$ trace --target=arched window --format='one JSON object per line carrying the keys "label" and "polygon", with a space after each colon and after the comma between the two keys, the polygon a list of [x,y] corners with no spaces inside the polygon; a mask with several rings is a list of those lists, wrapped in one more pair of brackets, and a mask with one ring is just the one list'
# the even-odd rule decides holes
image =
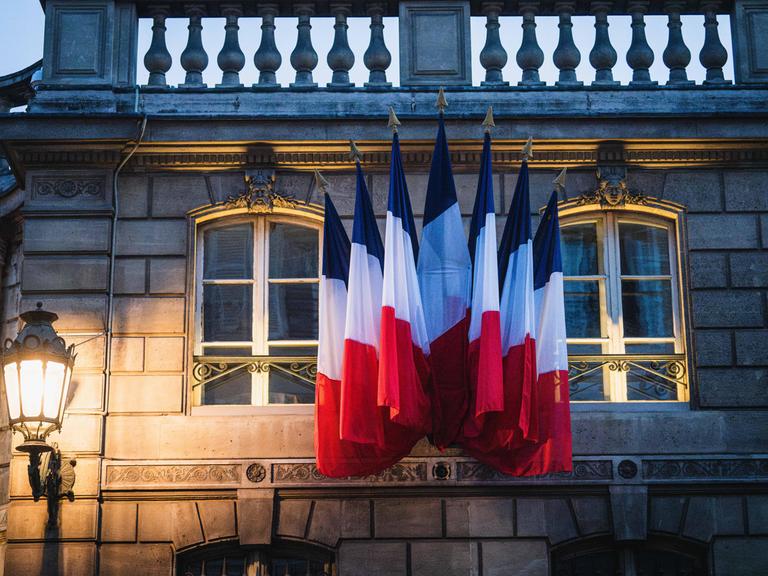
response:
{"label": "arched window", "polygon": [[334,572],[334,558],[332,553],[326,549],[301,543],[279,542],[269,546],[246,548],[239,547],[236,542],[227,542],[206,546],[181,553],[177,559],[177,576],[331,576]]}
{"label": "arched window", "polygon": [[651,535],[646,542],[614,542],[608,537],[588,538],[556,547],[552,553],[552,575],[557,576],[705,576],[709,573],[706,560],[706,546],[668,536],[661,537]]}
{"label": "arched window", "polygon": [[680,257],[682,253],[680,233],[679,208],[669,203],[654,203],[646,199],[640,205],[597,206],[576,202],[564,203],[560,209],[571,391],[572,401],[687,401],[687,371]]}
{"label": "arched window", "polygon": [[198,220],[196,231],[196,292],[194,353],[196,357],[194,403],[198,405],[232,404],[259,405],[282,404],[310,404],[314,402],[314,376],[310,365],[317,353],[318,297],[320,270],[321,216],[319,211],[309,206],[306,210],[278,209],[260,214],[250,214],[243,210],[212,214]]}

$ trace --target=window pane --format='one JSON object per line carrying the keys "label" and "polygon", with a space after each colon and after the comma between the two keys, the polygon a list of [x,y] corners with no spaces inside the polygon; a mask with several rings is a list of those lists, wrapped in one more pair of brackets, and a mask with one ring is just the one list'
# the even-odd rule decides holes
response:
{"label": "window pane", "polygon": [[223,559],[217,559],[215,560],[210,560],[206,561],[205,566],[205,576],[221,576],[224,562]]}
{"label": "window pane", "polygon": [[195,561],[189,563],[184,566],[183,571],[183,576],[202,576],[202,561]]}
{"label": "window pane", "polygon": [[245,558],[241,557],[226,557],[226,570],[225,572],[226,576],[243,576],[245,569]]}
{"label": "window pane", "polygon": [[314,384],[305,381],[291,374],[286,373],[273,367],[270,371],[269,378],[269,402],[272,404],[313,404],[315,397],[315,389]]}
{"label": "window pane", "polygon": [[310,356],[314,357],[317,356],[317,346],[269,346],[269,356]]}
{"label": "window pane", "polygon": [[269,274],[270,278],[318,278],[318,233],[316,229],[279,223],[270,223],[269,244]]}
{"label": "window pane", "polygon": [[565,297],[566,331],[568,338],[601,338],[600,315],[599,288],[598,281],[564,281]]}
{"label": "window pane", "polygon": [[566,226],[561,229],[561,239],[564,276],[571,276],[594,275],[599,274],[598,259],[597,233],[595,224],[580,224],[571,226]]}
{"label": "window pane", "polygon": [[203,396],[203,405],[230,404],[251,404],[251,374],[244,368],[207,383],[204,385]]}
{"label": "window pane", "polygon": [[250,225],[245,224],[224,228],[219,228],[206,231],[204,235],[204,250],[203,273],[205,279],[252,279],[253,269],[252,259],[253,255],[253,237]]}
{"label": "window pane", "polygon": [[203,313],[204,341],[250,341],[252,337],[252,320],[251,285],[205,285],[203,291]]}
{"label": "window pane", "polygon": [[626,275],[665,275],[670,273],[668,245],[668,233],[666,229],[639,224],[619,223],[619,230],[621,265],[621,274]]}
{"label": "window pane", "polygon": [[675,344],[671,342],[662,342],[660,343],[651,343],[629,344],[625,344],[625,352],[628,354],[675,354]]}
{"label": "window pane", "polygon": [[624,337],[673,337],[673,327],[670,280],[648,280],[644,281],[626,280],[622,282],[622,297],[624,332]]}
{"label": "window pane", "polygon": [[269,289],[269,340],[277,340],[316,339],[318,331],[318,283],[310,284],[270,284]]}
{"label": "window pane", "polygon": [[203,356],[228,356],[239,357],[252,356],[252,349],[249,347],[223,347],[205,346],[203,349]]}

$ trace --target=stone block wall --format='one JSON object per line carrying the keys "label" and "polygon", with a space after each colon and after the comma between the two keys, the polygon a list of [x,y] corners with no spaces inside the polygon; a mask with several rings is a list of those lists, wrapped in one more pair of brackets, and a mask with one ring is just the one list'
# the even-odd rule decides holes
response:
{"label": "stone block wall", "polygon": [[[171,574],[175,553],[231,539],[260,546],[281,539],[296,539],[336,550],[341,574],[549,574],[549,551],[561,544],[592,535],[634,538],[633,534],[673,534],[714,547],[716,566],[766,543],[766,501],[761,495],[687,493],[639,496],[631,491],[620,493],[603,486],[589,493],[543,492],[534,486],[518,492],[479,488],[470,494],[456,492],[378,495],[373,485],[364,497],[351,489],[348,496],[293,497],[267,489],[237,490],[242,484],[215,490],[186,482],[177,490],[110,487],[108,472],[111,463],[135,462],[137,466],[279,458],[311,459],[313,422],[310,414],[191,415],[189,342],[191,229],[187,211],[237,195],[243,188],[242,172],[128,172],[120,178],[115,250],[114,330],[109,355],[106,349],[107,290],[111,244],[111,171],[59,169],[29,171],[22,243],[8,258],[3,281],[2,334],[14,336],[18,313],[40,301],[61,316],[55,327],[67,341],[78,344],[78,357],[63,431],[53,436],[66,457],[77,458],[76,502],[63,502],[57,530],[44,530],[45,504],[31,502],[24,454],[13,453],[11,467],[0,466],[0,490],[10,492],[8,573],[94,574]],[[629,189],[686,205],[688,253],[695,372],[694,399],[703,410],[663,412],[573,412],[574,448],[577,455],[764,454],[764,419],[758,410],[767,406],[768,359],[765,346],[768,279],[768,193],[757,171],[703,169],[699,170],[629,170]],[[354,210],[354,174],[328,172],[331,194],[348,230]],[[277,172],[276,190],[319,202],[308,172]],[[367,171],[367,180],[383,233],[389,174],[380,169]],[[494,181],[499,236],[518,175],[499,172]],[[556,170],[531,170],[531,207],[535,217],[550,193]],[[476,189],[476,174],[459,168],[455,179],[467,228]],[[419,228],[426,193],[427,173],[409,169],[408,183]],[[569,197],[595,189],[592,169],[574,169],[569,178]],[[56,192],[58,181],[72,182],[78,192],[70,199]],[[436,457],[434,450],[421,443],[414,452],[415,457]],[[104,374],[108,357],[111,376],[107,391]],[[620,523],[630,532],[622,535],[615,530]]]}

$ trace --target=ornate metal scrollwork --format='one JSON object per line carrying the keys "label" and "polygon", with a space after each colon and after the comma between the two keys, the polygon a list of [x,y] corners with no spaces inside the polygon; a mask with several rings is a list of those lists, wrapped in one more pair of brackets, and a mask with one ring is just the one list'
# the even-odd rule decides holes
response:
{"label": "ornate metal scrollwork", "polygon": [[576,206],[598,204],[603,208],[613,208],[623,206],[627,204],[648,205],[648,197],[641,193],[630,191],[626,183],[626,169],[622,166],[604,166],[597,169],[598,188],[594,191],[583,194],[576,199]]}
{"label": "ornate metal scrollwork", "polygon": [[274,170],[247,170],[244,176],[247,190],[236,196],[229,196],[224,204],[228,208],[246,208],[249,212],[262,213],[272,212],[276,208],[293,208],[297,206],[297,202],[292,195],[279,194],[273,189],[276,178]]}
{"label": "ornate metal scrollwork", "polygon": [[680,354],[664,355],[577,355],[569,357],[569,387],[572,398],[597,384],[588,377],[605,368],[612,372],[625,372],[637,382],[631,387],[642,395],[657,399],[677,392],[678,386],[687,388],[688,384],[685,356]]}
{"label": "ornate metal scrollwork", "polygon": [[296,378],[307,387],[314,387],[317,371],[317,358],[309,356],[305,357],[275,356],[253,356],[251,357],[195,357],[192,372],[196,386],[208,384],[241,370],[251,373],[268,373],[275,370]]}

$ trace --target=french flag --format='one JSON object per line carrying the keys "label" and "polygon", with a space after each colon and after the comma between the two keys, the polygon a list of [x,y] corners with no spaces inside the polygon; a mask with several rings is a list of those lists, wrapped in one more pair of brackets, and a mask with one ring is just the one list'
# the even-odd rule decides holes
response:
{"label": "french flag", "polygon": [[344,356],[342,376],[342,415],[340,432],[341,438],[357,442],[384,445],[381,411],[377,404],[381,299],[382,295],[384,250],[362,170],[358,161],[356,167],[357,178],[355,208],[352,237],[349,285],[349,296],[344,334]]}
{"label": "french flag", "polygon": [[469,251],[472,257],[473,275],[469,337],[470,405],[463,429],[464,437],[471,438],[479,436],[482,431],[485,414],[504,411],[504,399],[500,320],[498,271],[490,134],[486,130],[483,147],[480,177],[470,226]]}
{"label": "french flag", "polygon": [[560,245],[560,233],[557,209],[557,193],[553,192],[533,241],[534,277],[538,382],[538,442],[525,444],[512,450],[505,448],[474,456],[505,474],[527,476],[571,471],[572,467],[572,442],[570,418],[563,279],[563,272]]}
{"label": "french flag", "polygon": [[[393,135],[388,206],[387,212],[381,317],[380,359],[378,377],[378,405],[389,408],[389,420],[414,432],[425,434],[431,432],[431,409],[428,395],[429,377],[429,343],[415,263],[418,253],[415,226],[402,163],[398,135],[396,130]],[[390,125],[398,123],[394,114],[390,110]]]}
{"label": "french flag", "polygon": [[505,397],[505,418],[498,424],[497,439],[503,444],[510,444],[524,440],[536,441],[538,433],[538,422],[536,400],[537,383],[535,325],[533,245],[531,231],[528,162],[523,160],[501,241],[499,252],[499,277],[501,289],[501,334],[503,361]]}
{"label": "french flag", "polygon": [[455,188],[443,118],[441,113],[430,173],[424,210],[422,237],[417,270],[425,314],[427,335],[429,339],[432,386],[433,442],[440,449],[447,447],[457,438],[468,407],[467,364],[467,347],[468,313],[471,284],[471,262]]}
{"label": "french flag", "polygon": [[318,368],[315,393],[315,450],[317,467],[322,474],[331,477],[343,477],[371,474],[381,469],[380,460],[371,456],[371,451],[364,446],[343,440],[339,436],[341,404],[342,357],[348,296],[348,278],[350,258],[350,242],[330,197],[326,193],[322,269],[319,291],[319,323]]}

